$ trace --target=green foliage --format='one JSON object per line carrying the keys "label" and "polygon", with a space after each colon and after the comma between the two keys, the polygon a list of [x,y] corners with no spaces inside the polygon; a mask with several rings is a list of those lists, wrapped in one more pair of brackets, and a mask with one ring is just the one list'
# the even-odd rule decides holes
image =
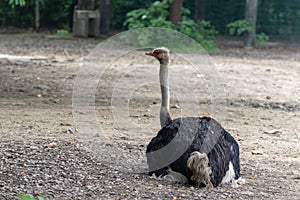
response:
{"label": "green foliage", "polygon": [[264,33],[259,33],[261,34],[256,34],[254,39],[254,43],[263,43],[268,41],[269,40],[269,36]]}
{"label": "green foliage", "polygon": [[36,199],[32,196],[27,194],[19,194],[19,198],[22,200],[34,200]]}
{"label": "green foliage", "polygon": [[113,29],[124,30],[125,26],[124,28],[123,24],[126,19],[126,15],[129,11],[138,9],[143,8],[148,8],[151,4],[154,1],[152,0],[136,0],[132,1],[116,0],[111,0],[111,24]]}
{"label": "green foliage", "polygon": [[[251,22],[246,20],[238,20],[233,22],[232,22],[227,25],[227,27],[229,30],[229,35],[232,36],[241,36],[248,32],[252,31],[253,30]],[[256,34],[254,40],[255,43],[260,43],[265,42],[269,40],[269,36],[264,33],[259,33],[261,34]]]}
{"label": "green foliage", "polygon": [[25,0],[9,0],[9,3],[12,7],[13,8],[16,6],[25,6],[26,3]]}
{"label": "green foliage", "polygon": [[290,0],[278,1],[274,0],[268,1],[264,0],[262,1],[258,1],[258,10],[257,25],[257,29],[259,32],[263,32],[269,35],[276,35],[288,37],[293,36],[300,36],[300,4],[298,0]]}
{"label": "green foliage", "polygon": [[253,30],[251,22],[246,20],[238,20],[233,22],[232,22],[227,25],[227,27],[229,30],[229,35],[232,36],[241,36],[248,32],[251,32]]}
{"label": "green foliage", "polygon": [[[168,1],[164,0],[136,0],[132,1],[116,0],[110,0],[111,6],[111,28],[117,30],[124,30],[130,24],[124,24],[124,20],[132,24],[130,28],[142,26],[142,21],[145,26],[153,26],[170,27],[177,30],[180,28],[174,26],[167,20],[168,16]],[[258,2],[257,24],[256,28],[257,32],[263,32],[270,36],[279,36],[287,38],[300,37],[300,5],[299,0],[286,0],[282,1],[276,0],[262,0]],[[228,24],[245,18],[245,1],[235,0],[220,1],[218,0],[205,1],[204,7],[205,11],[205,20],[210,22],[213,26],[221,35],[228,35]],[[1,0],[0,7],[0,25],[2,26],[33,27],[35,23],[35,0]],[[66,29],[66,25],[70,24],[72,20],[72,9],[75,3],[75,0],[40,0],[40,21],[41,27]],[[184,8],[182,8],[183,15],[190,19],[195,15],[195,1],[183,1]],[[242,24],[239,29],[232,28],[229,35],[241,35],[243,31]],[[128,19],[131,17],[137,19],[136,25]],[[134,16],[126,16],[131,10],[136,10],[136,13],[130,13]],[[141,19],[147,11],[151,16]],[[190,22],[184,22],[189,27]],[[186,32],[192,31],[184,28]],[[148,12],[149,8],[153,9]],[[150,17],[151,21],[148,20]]]}
{"label": "green foliage", "polygon": [[[35,0],[5,0],[0,6],[0,24],[13,26],[20,27],[33,27],[35,23]],[[74,0],[67,0],[63,1],[59,0],[39,0],[40,6],[40,21],[41,27],[52,27],[63,28],[63,26],[67,25],[71,19],[71,7]]]}
{"label": "green foliage", "polygon": [[182,21],[178,25],[176,30],[189,36],[200,43],[203,47],[204,49],[209,50],[216,50],[217,48],[213,40],[218,33],[212,26],[209,21],[204,21],[196,22],[186,17],[183,17]]}
{"label": "green foliage", "polygon": [[63,28],[67,23],[68,25],[69,20],[72,20],[69,15],[70,8],[72,3],[72,0],[63,0],[65,1],[59,0],[41,0],[44,1],[44,2],[40,9],[41,19],[41,25],[46,25],[49,27],[54,27]]}
{"label": "green foliage", "polygon": [[59,29],[61,30],[57,30],[57,35],[60,37],[65,37],[69,35],[69,32],[68,31],[64,29]]}
{"label": "green foliage", "polygon": [[[206,0],[205,3],[205,20],[210,21],[218,32],[223,35],[227,35],[228,34],[226,25],[230,23],[239,19],[244,19],[245,17],[245,0]],[[194,1],[184,1],[184,3],[186,2],[186,4],[194,2]],[[192,17],[194,14],[194,12],[192,12]],[[193,8],[192,11],[194,10]]]}
{"label": "green foliage", "polygon": [[[188,17],[191,12],[187,9],[183,8],[182,11],[183,16],[181,21],[176,26],[171,22],[167,20],[169,14],[168,10],[170,2],[169,0],[165,0],[161,1],[156,1],[147,9],[138,9],[130,11],[126,15],[127,18],[123,25],[130,29],[148,27],[155,27],[166,28],[176,30],[189,36],[200,43],[204,49],[209,50],[215,50],[216,47],[212,39],[217,35],[217,31],[214,30],[210,23],[206,21],[196,22]],[[147,33],[143,33],[142,35],[138,36],[137,41],[140,43],[147,43]],[[157,40],[163,40],[159,37],[166,37],[163,35],[157,34]]]}
{"label": "green foliage", "polygon": [[[26,194],[19,194],[19,196],[20,200],[36,200],[32,195]],[[45,199],[39,196],[37,196],[37,200],[43,200]]]}
{"label": "green foliage", "polygon": [[173,24],[169,21],[166,20],[169,14],[168,10],[169,4],[168,5],[169,0],[163,0],[162,2],[158,1],[156,1],[147,9],[139,9],[133,10],[127,13],[126,16],[127,18],[123,25],[129,28],[129,29],[147,27],[159,27],[170,28],[174,28]]}

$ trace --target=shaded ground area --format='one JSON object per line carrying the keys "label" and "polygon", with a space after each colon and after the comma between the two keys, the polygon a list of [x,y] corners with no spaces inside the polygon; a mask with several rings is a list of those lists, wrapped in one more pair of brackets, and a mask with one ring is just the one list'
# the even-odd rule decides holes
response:
{"label": "shaded ground area", "polygon": [[[226,97],[226,115],[221,124],[239,141],[241,152],[241,176],[246,179],[246,184],[234,190],[228,185],[211,189],[170,184],[149,178],[143,171],[131,170],[136,167],[142,169],[145,165],[143,154],[146,144],[156,133],[159,127],[158,114],[160,94],[158,85],[152,84],[142,85],[133,92],[129,102],[129,118],[133,123],[127,126],[120,125],[115,118],[111,104],[113,90],[120,77],[124,76],[134,83],[148,76],[157,76],[158,71],[157,62],[143,56],[143,52],[139,52],[135,55],[126,55],[114,62],[101,78],[96,93],[96,113],[98,122],[90,122],[99,125],[108,139],[99,143],[101,136],[91,136],[86,144],[82,136],[90,134],[76,129],[72,115],[72,92],[80,62],[100,41],[100,40],[71,38],[67,39],[51,38],[41,35],[0,35],[0,54],[29,57],[0,58],[0,130],[2,135],[0,146],[0,199],[17,199],[18,193],[27,193],[53,199],[169,199],[175,197],[181,199],[300,199],[300,149],[299,145],[300,137],[300,48],[294,45],[271,43],[252,50],[246,50],[231,42],[220,41],[221,51],[210,54],[224,86]],[[201,74],[195,75],[182,60],[174,60],[173,65],[174,71],[184,72],[199,102],[199,115],[211,115],[211,101],[209,92],[205,84],[205,76]],[[181,105],[175,90],[171,92],[171,113],[173,117],[180,116]],[[126,74],[119,72],[129,66],[139,69]],[[171,87],[180,81],[174,75]]]}

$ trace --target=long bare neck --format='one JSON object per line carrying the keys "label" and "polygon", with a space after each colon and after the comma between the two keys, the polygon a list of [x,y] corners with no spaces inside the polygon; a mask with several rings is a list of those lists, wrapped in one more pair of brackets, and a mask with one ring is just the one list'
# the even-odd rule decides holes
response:
{"label": "long bare neck", "polygon": [[163,127],[171,121],[171,118],[169,112],[170,97],[169,86],[169,72],[168,74],[169,63],[162,64],[161,62],[160,67],[159,76],[161,91],[162,99],[161,104],[160,117],[160,121],[161,127]]}

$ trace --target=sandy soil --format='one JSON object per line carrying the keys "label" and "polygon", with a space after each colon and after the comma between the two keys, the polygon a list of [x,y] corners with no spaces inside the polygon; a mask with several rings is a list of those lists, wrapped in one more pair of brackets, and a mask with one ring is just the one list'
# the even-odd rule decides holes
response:
{"label": "sandy soil", "polygon": [[[150,58],[144,58],[141,51],[134,55],[126,55],[114,62],[101,78],[97,88],[95,105],[97,122],[90,122],[101,128],[99,135],[91,135],[83,131],[73,122],[72,103],[72,93],[80,62],[101,40],[72,38],[65,39],[57,38],[49,38],[42,35],[4,35],[0,36],[0,54],[31,57],[0,58],[0,128],[1,134],[0,199],[17,199],[18,193],[28,193],[54,199],[171,199],[175,197],[181,199],[300,199],[300,79],[300,47],[295,45],[272,43],[248,50],[226,41],[220,42],[221,50],[210,55],[224,87],[226,102],[226,111],[221,124],[239,141],[241,156],[241,176],[246,179],[246,184],[236,189],[227,185],[211,189],[169,184],[161,181],[151,179],[143,173],[134,173],[133,168],[143,169],[145,162],[142,158],[147,143],[159,130],[158,113],[160,95],[158,85],[152,83],[138,84],[128,101],[129,113],[127,126],[119,122],[111,103],[114,97],[113,91],[121,77],[125,77],[133,84],[149,76],[156,77],[158,72],[157,63]],[[203,115],[212,115],[209,89],[205,82],[205,74],[195,74],[184,61],[179,60],[173,63],[173,69],[189,80],[189,86],[199,102],[196,114]],[[176,88],[172,91],[171,113],[173,117],[180,116],[182,103],[190,104],[187,99],[181,100],[177,92],[184,91],[185,86]],[[171,81],[171,87],[180,81],[175,75]],[[105,134],[107,140],[101,142],[101,150],[97,145]],[[128,66],[133,66],[133,71],[124,73]],[[44,176],[50,176],[60,182],[50,181]],[[35,168],[33,163],[39,163],[42,157],[43,162]],[[48,145],[54,142],[58,146],[52,147]],[[86,143],[86,135],[91,142]]]}

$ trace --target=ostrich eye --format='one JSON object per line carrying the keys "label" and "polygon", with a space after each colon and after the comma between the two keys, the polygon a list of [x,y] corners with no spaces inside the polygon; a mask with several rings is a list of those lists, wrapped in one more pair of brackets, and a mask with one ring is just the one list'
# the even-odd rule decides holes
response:
{"label": "ostrich eye", "polygon": [[160,52],[157,50],[154,51],[155,54],[159,54]]}

